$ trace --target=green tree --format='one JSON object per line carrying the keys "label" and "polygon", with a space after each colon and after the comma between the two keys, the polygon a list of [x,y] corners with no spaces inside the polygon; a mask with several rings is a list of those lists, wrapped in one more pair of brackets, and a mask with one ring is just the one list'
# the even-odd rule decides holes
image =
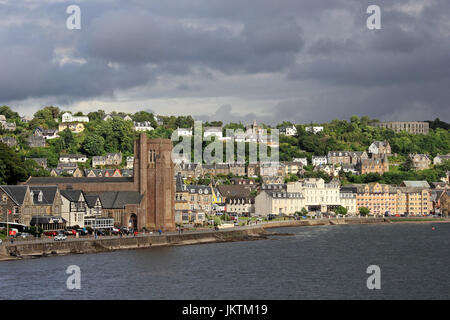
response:
{"label": "green tree", "polygon": [[104,147],[105,141],[103,137],[94,133],[92,133],[87,135],[82,143],[82,149],[86,154],[90,156],[103,155],[105,152]]}
{"label": "green tree", "polygon": [[338,215],[346,215],[348,212],[347,208],[343,207],[344,206],[341,206],[337,207],[335,210],[334,208],[334,212]]}
{"label": "green tree", "polygon": [[359,214],[362,216],[367,216],[370,212],[370,210],[366,207],[361,207],[357,210],[359,210]]}

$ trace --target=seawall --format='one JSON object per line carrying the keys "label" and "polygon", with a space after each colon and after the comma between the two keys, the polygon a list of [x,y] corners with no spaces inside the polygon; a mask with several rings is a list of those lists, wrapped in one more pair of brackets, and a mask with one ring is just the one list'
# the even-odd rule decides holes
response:
{"label": "seawall", "polygon": [[0,245],[0,260],[14,260],[26,258],[73,254],[94,253],[130,249],[146,248],[162,246],[185,245],[206,243],[239,241],[256,240],[264,238],[267,233],[264,228],[259,227],[253,227],[216,231],[212,230],[195,232],[194,233],[170,234],[158,236],[152,235],[143,235],[123,237],[108,237],[96,239],[68,239],[64,241],[56,241],[50,240],[7,243]]}

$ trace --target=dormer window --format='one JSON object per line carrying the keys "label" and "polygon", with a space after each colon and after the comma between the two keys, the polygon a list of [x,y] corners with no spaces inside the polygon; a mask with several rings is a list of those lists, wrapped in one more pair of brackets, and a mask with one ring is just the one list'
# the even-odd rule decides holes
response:
{"label": "dormer window", "polygon": [[43,194],[41,190],[38,195],[38,202],[42,202],[43,200]]}

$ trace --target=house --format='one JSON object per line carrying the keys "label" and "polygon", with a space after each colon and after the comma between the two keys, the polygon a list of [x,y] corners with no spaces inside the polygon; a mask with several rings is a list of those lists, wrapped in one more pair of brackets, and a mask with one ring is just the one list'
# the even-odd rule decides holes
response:
{"label": "house", "polygon": [[93,167],[104,166],[106,165],[106,157],[104,156],[93,156],[92,159],[92,165]]}
{"label": "house", "polygon": [[255,163],[249,163],[247,167],[247,176],[250,177],[257,177],[259,174],[259,164]]}
{"label": "house", "polygon": [[387,157],[386,155],[382,158],[377,158],[363,159],[357,166],[361,174],[375,173],[379,173],[381,175],[384,173],[389,171],[389,162]]}
{"label": "house", "polygon": [[5,136],[1,138],[0,141],[5,144],[9,147],[11,148],[17,145],[17,142],[15,138],[13,137],[7,136]]}
{"label": "house", "polygon": [[295,158],[294,157],[293,162],[298,162],[302,164],[303,166],[307,166],[308,165],[308,161],[306,157],[302,157],[304,158]]}
{"label": "house", "polygon": [[233,163],[229,164],[229,171],[232,175],[237,176],[245,176],[245,163],[241,163],[237,162],[235,163]]}
{"label": "house", "polygon": [[250,216],[255,213],[255,209],[254,204],[255,204],[254,197],[251,193],[256,189],[256,185],[244,184],[234,184],[230,185],[220,185],[217,187],[218,191],[221,195],[225,204],[225,212],[230,213],[235,213],[239,215]]}
{"label": "house", "polygon": [[[38,225],[42,227],[44,231],[51,230],[55,227],[60,227],[56,230],[62,229],[65,226],[61,225],[51,224],[53,220],[49,221],[48,219],[54,219],[63,222],[60,218],[62,202],[58,188],[55,186],[37,186],[15,185],[4,185],[0,187],[0,216],[3,222],[7,220],[12,222],[22,224],[27,226],[34,225],[33,219],[36,219]],[[5,217],[7,213],[9,216]]]}
{"label": "house", "polygon": [[61,197],[60,192],[57,186],[28,186],[30,192],[30,196],[32,204],[31,209],[32,215],[31,220],[28,224],[33,225],[33,218],[38,217],[42,217],[46,216],[49,220],[45,221],[35,219],[37,224],[44,230],[55,230],[54,228],[59,226],[55,224],[65,223],[61,219],[61,213],[62,201]]}
{"label": "house", "polygon": [[261,162],[259,168],[259,172],[260,176],[269,176],[280,177],[284,178],[285,174],[285,167],[283,163],[275,162]]}
{"label": "house", "polygon": [[290,136],[295,136],[297,133],[297,129],[295,125],[290,126],[292,127],[282,127],[279,129],[279,133],[283,135]]}
{"label": "house", "polygon": [[304,206],[304,194],[297,192],[275,191],[264,190],[258,194],[255,199],[255,214],[259,216],[278,215],[292,215],[297,212],[300,212]]}
{"label": "house", "polygon": [[450,215],[450,190],[444,190],[446,191],[442,194],[440,202],[440,207],[442,216],[449,217]]}
{"label": "house", "polygon": [[314,166],[323,165],[327,164],[327,157],[325,156],[312,156],[312,163]]}
{"label": "house", "polygon": [[213,136],[217,138],[217,139],[221,139],[223,135],[222,132],[222,128],[220,127],[205,127],[204,130],[204,138],[213,137]]}
{"label": "house", "polygon": [[154,129],[149,121],[144,121],[146,122],[134,122],[134,130],[137,131],[150,131],[154,130]]}
{"label": "house", "polygon": [[120,153],[109,153],[105,156],[93,156],[92,159],[92,166],[94,167],[107,165],[108,166],[117,166],[121,165],[122,161],[122,153],[118,152]]}
{"label": "house", "polygon": [[31,147],[45,147],[46,143],[46,141],[44,137],[42,136],[29,136],[27,139],[28,145]]}
{"label": "house", "polygon": [[84,219],[86,215],[87,211],[87,207],[85,198],[83,192],[80,190],[60,190],[62,202],[61,215],[63,219],[67,220],[67,226],[78,226],[82,228],[84,227]]}
{"label": "house", "polygon": [[431,160],[429,158],[426,154],[410,154],[409,156],[413,162],[413,166],[415,170],[422,170],[427,169],[429,168],[431,164]]}
{"label": "house", "polygon": [[300,172],[303,167],[303,162],[297,162],[291,161],[293,162],[282,162],[284,166],[285,170],[285,175],[292,174],[296,175]]}
{"label": "house", "polygon": [[16,123],[14,122],[3,122],[2,125],[4,130],[8,131],[12,131],[11,132],[16,130]]}
{"label": "house", "polygon": [[131,117],[129,115],[125,114],[107,114],[101,119],[104,121],[112,120],[115,117],[121,118],[122,120],[127,121],[133,121]]}
{"label": "house", "polygon": [[190,161],[190,155],[183,154],[179,154],[175,153],[173,154],[172,155],[172,160],[174,164],[189,163]]}
{"label": "house", "polygon": [[190,128],[178,128],[174,131],[179,137],[184,136],[192,136],[192,129]]}
{"label": "house", "polygon": [[69,154],[67,155],[60,155],[59,160],[60,163],[86,163],[87,159],[87,157],[86,155],[76,154]]}
{"label": "house", "polygon": [[342,171],[346,173],[350,173],[355,175],[359,175],[360,172],[359,171],[357,165],[351,164],[343,164],[342,167]]}
{"label": "house", "polygon": [[41,136],[48,140],[58,138],[58,129],[54,128],[55,129],[45,129],[41,127],[38,127],[34,130],[33,135],[36,136]]}
{"label": "house", "polygon": [[324,129],[324,127],[322,126],[307,126],[309,127],[305,127],[305,131],[307,132],[311,132],[315,134],[316,134],[323,131]]}
{"label": "house", "polygon": [[394,121],[392,122],[380,122],[372,123],[369,125],[376,127],[378,127],[390,129],[397,133],[404,131],[415,134],[428,134],[429,130],[429,123],[427,122],[400,122]]}
{"label": "house", "polygon": [[213,204],[213,194],[211,186],[201,185],[185,185],[188,192],[187,203],[188,201],[188,206],[190,210],[195,210],[202,211],[207,213],[211,213],[213,209],[212,202]]}
{"label": "house", "polygon": [[315,166],[314,171],[320,171],[324,172],[330,176],[332,176],[337,177],[342,169],[341,165],[317,165],[319,166]]}
{"label": "house", "polygon": [[61,123],[58,128],[59,132],[63,131],[67,129],[68,129],[73,133],[77,134],[82,132],[85,128],[83,124],[84,123]]}
{"label": "house", "polygon": [[178,164],[175,164],[174,168],[175,174],[180,173],[183,177],[188,178],[198,178],[203,175],[203,168],[202,164],[190,163],[182,163]]}
{"label": "house", "polygon": [[386,155],[391,155],[391,147],[388,141],[375,141],[369,146],[368,151],[373,155],[381,156]]}
{"label": "house", "polygon": [[47,159],[45,158],[31,158],[31,160],[35,161],[37,164],[45,169],[47,169]]}
{"label": "house", "polygon": [[28,116],[25,116],[21,117],[21,122],[26,123],[28,123],[33,120],[33,118]]}
{"label": "house", "polygon": [[65,123],[82,122],[89,122],[89,118],[86,116],[72,116],[72,114],[68,112],[67,112],[62,115],[62,122]]}
{"label": "house", "polygon": [[446,154],[448,155],[436,155],[438,156],[434,157],[433,162],[434,165],[438,165],[442,164],[442,161],[446,161],[450,160],[450,154]]}
{"label": "house", "polygon": [[328,164],[356,164],[360,162],[360,161],[364,159],[368,159],[368,156],[366,152],[350,151],[329,151],[327,157]]}
{"label": "house", "polygon": [[0,115],[0,123],[2,124],[6,122],[7,120],[5,116],[6,115]]}
{"label": "house", "polygon": [[128,158],[127,156],[126,163],[126,168],[129,169],[133,169],[134,161],[134,156],[129,156]]}

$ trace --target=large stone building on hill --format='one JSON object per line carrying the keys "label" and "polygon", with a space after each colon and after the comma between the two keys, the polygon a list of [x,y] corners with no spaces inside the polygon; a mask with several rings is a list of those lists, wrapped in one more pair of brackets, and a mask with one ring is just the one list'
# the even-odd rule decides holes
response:
{"label": "large stone building on hill", "polygon": [[[171,158],[172,148],[172,140],[164,139],[148,139],[146,133],[141,133],[134,146],[134,177],[106,178],[83,178],[61,177],[52,178],[46,177],[30,177],[25,184],[32,185],[56,185],[62,190],[82,190],[85,194],[103,196],[115,193],[117,198],[124,199],[114,206],[114,216],[116,224],[133,227],[139,229],[153,230],[157,229],[170,230],[175,229],[174,212],[175,186],[173,181],[174,173],[174,166]],[[130,198],[134,201],[126,201]]]}

